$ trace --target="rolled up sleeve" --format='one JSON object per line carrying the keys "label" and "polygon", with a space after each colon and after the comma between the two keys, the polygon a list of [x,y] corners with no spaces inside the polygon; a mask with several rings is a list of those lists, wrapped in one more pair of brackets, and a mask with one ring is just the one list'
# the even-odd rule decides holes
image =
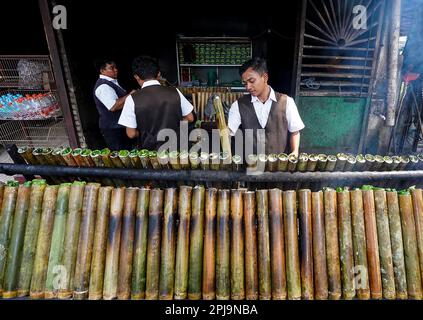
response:
{"label": "rolled up sleeve", "polygon": [[288,126],[288,131],[291,132],[296,132],[301,130],[305,128],[305,126],[300,116],[298,109],[294,100],[290,97],[288,97],[287,102],[286,110],[286,114]]}
{"label": "rolled up sleeve", "polygon": [[113,107],[116,102],[118,98],[116,91],[110,86],[107,84],[102,84],[96,89],[95,94],[96,96],[105,107],[109,110]]}

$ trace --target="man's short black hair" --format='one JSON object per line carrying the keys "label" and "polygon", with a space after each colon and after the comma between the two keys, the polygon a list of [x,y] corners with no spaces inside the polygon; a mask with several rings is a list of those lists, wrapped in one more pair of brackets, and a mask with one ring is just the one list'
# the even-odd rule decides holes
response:
{"label": "man's short black hair", "polygon": [[266,60],[263,58],[255,57],[243,63],[239,70],[240,75],[242,76],[242,75],[247,69],[251,68],[255,71],[261,75],[268,72]]}
{"label": "man's short black hair", "polygon": [[115,64],[115,61],[113,59],[107,58],[102,58],[100,59],[96,59],[94,62],[95,69],[96,69],[98,73],[100,73],[102,69],[107,68],[105,67],[109,64]]}
{"label": "man's short black hair", "polygon": [[143,80],[147,80],[154,79],[158,76],[160,69],[159,70],[159,65],[157,59],[154,58],[149,56],[141,55],[143,56],[139,56],[133,60],[132,67],[132,72]]}

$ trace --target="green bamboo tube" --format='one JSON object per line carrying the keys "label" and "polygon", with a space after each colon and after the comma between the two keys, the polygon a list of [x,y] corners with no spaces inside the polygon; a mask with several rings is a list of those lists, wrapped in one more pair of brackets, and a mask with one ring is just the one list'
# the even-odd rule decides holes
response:
{"label": "green bamboo tube", "polygon": [[[115,167],[112,160],[111,159],[111,153],[110,149],[106,148],[105,148],[100,151],[101,162],[102,161],[104,167],[109,168],[113,168]],[[112,178],[114,179],[110,179],[113,181],[115,186],[121,187],[126,186],[125,182],[120,179]]]}
{"label": "green bamboo tube", "polygon": [[121,300],[128,300],[131,296],[131,283],[133,260],[133,250],[135,226],[135,217],[137,201],[138,189],[136,188],[127,188],[125,191],[125,201],[122,218],[122,231],[120,247],[119,269],[117,297]]}
{"label": "green bamboo tube", "polygon": [[92,150],[90,149],[83,149],[81,153],[81,157],[84,162],[86,167],[95,167],[95,164],[91,157]]}
{"label": "green bamboo tube", "polygon": [[328,155],[327,158],[327,163],[325,169],[325,171],[329,172],[333,172],[335,169],[338,159],[336,156],[332,155]]}
{"label": "green bamboo tube", "polygon": [[86,182],[74,182],[71,187],[69,198],[68,214],[66,224],[63,253],[61,261],[61,264],[64,268],[63,282],[58,293],[58,299],[67,299],[72,297],[73,291],[73,283],[78,246],[82,211],[84,203],[84,193]]}
{"label": "green bamboo tube", "polygon": [[[105,167],[101,157],[101,151],[99,150],[94,150],[90,152],[90,157],[93,162],[95,167]],[[114,182],[111,179],[102,177],[104,178],[101,178],[102,184],[108,186],[114,186]]]}
{"label": "green bamboo tube", "polygon": [[406,272],[404,258],[404,251],[402,233],[400,212],[397,191],[390,190],[386,193],[387,199],[387,204],[389,221],[390,235],[391,239],[393,262],[395,279],[396,299],[407,299],[408,296],[407,289]]}
{"label": "green bamboo tube", "polygon": [[200,157],[201,166],[202,170],[209,170],[210,165],[209,164],[209,154],[206,152],[202,152],[201,151],[199,159]]}
{"label": "green bamboo tube", "polygon": [[293,172],[296,171],[298,162],[298,158],[294,155],[290,155],[288,158],[288,165],[287,169],[289,172]]}
{"label": "green bamboo tube", "polygon": [[383,299],[394,299],[396,298],[394,274],[390,235],[386,193],[384,189],[374,189],[375,208],[376,218],[379,248],[379,252],[381,271],[383,294]]}
{"label": "green bamboo tube", "polygon": [[138,150],[136,149],[132,149],[129,154],[129,158],[131,162],[133,167],[137,169],[140,169],[142,166],[140,158],[138,156]]}
{"label": "green bamboo tube", "polygon": [[343,298],[346,300],[350,300],[354,298],[356,294],[355,290],[354,269],[353,244],[352,234],[350,194],[348,190],[337,190],[337,203],[339,231],[340,256],[341,274]]}
{"label": "green bamboo tube", "polygon": [[[26,210],[25,205],[27,206],[26,200],[27,196],[26,187],[11,187],[7,186],[4,189],[3,201],[0,216],[0,297],[3,292],[3,278],[8,282],[14,282],[7,275],[7,273],[5,278],[5,270],[7,270],[6,264],[9,254],[12,254],[11,258],[16,261],[17,257],[13,257],[19,253],[15,252],[8,252],[9,244],[9,240],[12,240],[11,245],[13,246],[16,242],[16,237],[21,238],[22,236],[18,234],[11,238],[10,232],[11,228],[15,223],[14,220],[19,219],[17,222],[20,226],[23,224],[22,220],[26,215]],[[10,289],[5,286],[6,299],[7,298],[17,295],[14,289]],[[21,218],[17,217],[18,214]]]}
{"label": "green bamboo tube", "polygon": [[177,196],[177,189],[173,188],[169,188],[165,190],[163,226],[162,227],[162,240],[160,269],[159,292],[159,300],[173,300],[174,284],[174,272],[175,260],[176,238],[176,226],[177,204],[178,199]]}
{"label": "green bamboo tube", "polygon": [[301,299],[301,289],[300,266],[298,245],[297,222],[296,191],[285,191],[283,194],[284,220],[285,247],[286,249],[286,262],[287,284],[288,300],[297,300]]}
{"label": "green bamboo tube", "polygon": [[217,226],[216,230],[217,234],[216,245],[216,300],[230,300],[230,234],[229,232],[230,190],[219,190],[218,195],[217,220]]}
{"label": "green bamboo tube", "polygon": [[241,300],[245,299],[244,269],[244,245],[243,222],[243,200],[242,198],[243,190],[232,190],[231,195],[231,200],[230,204],[231,208],[231,220],[232,224],[231,237],[231,254],[230,258],[231,266],[231,300]]}
{"label": "green bamboo tube", "polygon": [[186,151],[184,150],[179,153],[179,162],[182,170],[188,170],[190,169],[189,158],[189,153]]}
{"label": "green bamboo tube", "polygon": [[130,158],[130,156],[129,158],[130,152],[127,150],[121,150],[118,152],[118,156],[122,163],[125,168],[132,168],[134,167]]}
{"label": "green bamboo tube", "polygon": [[2,246],[6,249],[5,237],[7,224],[12,224],[12,218],[11,214],[14,209],[13,219],[13,223],[11,231],[11,235],[8,247],[7,254],[4,258],[0,255],[0,260],[1,268],[4,268],[4,282],[0,280],[0,296],[3,290],[3,298],[7,299],[16,297],[17,293],[16,288],[20,259],[23,249],[24,233],[28,210],[31,187],[31,182],[27,182],[24,184],[20,185],[16,196],[14,188],[6,187],[4,208],[2,207],[0,218],[0,234]]}
{"label": "green bamboo tube", "polygon": [[169,162],[173,170],[181,170],[182,168],[179,161],[179,152],[177,151],[171,151],[169,154]]}
{"label": "green bamboo tube", "polygon": [[59,186],[47,186],[44,193],[43,200],[43,205],[40,224],[40,228],[39,229],[35,255],[30,288],[30,297],[33,299],[40,299],[44,298],[45,290],[45,286],[51,242],[51,238],[53,230],[55,209],[58,187]]}
{"label": "green bamboo tube", "polygon": [[287,171],[288,165],[288,155],[284,153],[282,153],[278,155],[278,171],[282,171],[283,172]]}
{"label": "green bamboo tube", "polygon": [[142,168],[147,169],[151,169],[152,167],[148,157],[149,152],[147,149],[143,149],[138,152],[138,156],[140,160]]}
{"label": "green bamboo tube", "polygon": [[299,212],[301,236],[301,279],[302,299],[309,300],[314,300],[314,289],[313,266],[313,247],[312,216],[312,206],[311,191],[304,189],[298,191]]}
{"label": "green bamboo tube", "polygon": [[311,193],[311,205],[312,227],[311,225],[312,233],[313,260],[314,282],[314,287],[315,291],[314,298],[317,300],[328,300],[328,277],[327,272],[326,249],[324,217],[324,204],[323,191]]}
{"label": "green bamboo tube", "polygon": [[93,300],[100,300],[103,295],[103,282],[107,244],[108,231],[111,196],[113,189],[112,187],[108,186],[106,187],[101,187],[98,192],[98,197],[93,246],[93,251],[91,264],[89,288],[89,294],[88,299]]}
{"label": "green bamboo tube", "polygon": [[278,171],[278,155],[274,154],[270,154],[268,157],[268,163],[267,171],[274,172]]}
{"label": "green bamboo tube", "polygon": [[225,152],[221,152],[219,155],[220,165],[220,170],[223,170],[230,171],[232,167],[232,160],[229,154],[230,153]]}
{"label": "green bamboo tube", "polygon": [[46,158],[44,157],[43,152],[43,148],[35,148],[34,150],[33,148],[32,155],[34,156],[37,161],[39,165],[48,165],[48,162]]}
{"label": "green bamboo tube", "polygon": [[[244,206],[244,217],[245,239],[245,282],[246,300],[258,300],[258,275],[257,252],[256,220],[256,211],[255,192],[246,192],[243,194]],[[286,272],[281,269],[281,271],[286,277]],[[285,269],[285,264],[283,264],[283,268]]]}
{"label": "green bamboo tube", "polygon": [[52,232],[48,266],[45,287],[45,299],[50,299],[57,298],[58,289],[57,280],[57,274],[61,265],[61,260],[64,248],[64,242],[66,223],[68,212],[69,196],[72,183],[64,183],[59,186],[56,201],[54,223]]}
{"label": "green bamboo tube", "polygon": [[29,164],[35,165],[39,164],[35,157],[32,153],[33,150],[30,148],[26,146],[24,147],[19,147],[17,153]]}
{"label": "green bamboo tube", "polygon": [[113,167],[118,168],[123,168],[125,167],[120,157],[119,156],[119,152],[117,151],[112,151],[110,154],[110,159],[113,165]]}
{"label": "green bamboo tube", "polygon": [[161,168],[163,169],[170,170],[171,168],[169,161],[169,154],[167,151],[163,151],[158,153],[157,158]]}
{"label": "green bamboo tube", "polygon": [[110,206],[109,227],[108,233],[106,255],[103,285],[103,300],[111,300],[117,298],[118,275],[119,259],[119,254],[121,235],[122,217],[125,199],[125,188],[114,188],[112,191]]}
{"label": "green bamboo tube", "polygon": [[319,171],[325,171],[325,170],[327,163],[327,155],[323,154],[319,154],[318,156],[318,160],[317,169]]}
{"label": "green bamboo tube", "polygon": [[134,300],[145,299],[146,273],[147,241],[148,231],[148,214],[150,190],[143,188],[138,191],[138,195],[135,228],[134,254],[133,263],[133,271],[132,280],[131,299]]}
{"label": "green bamboo tube", "polygon": [[363,202],[365,223],[366,237],[367,255],[369,274],[370,287],[371,291],[371,295],[372,299],[382,299],[382,288],[380,264],[378,239],[377,230],[376,216],[375,212],[374,193],[371,187],[364,186],[362,190],[363,196]]}
{"label": "green bamboo tube", "polygon": [[350,172],[354,170],[354,167],[357,162],[356,157],[354,156],[348,156],[347,161],[345,165],[344,170],[346,172]]}
{"label": "green bamboo tube", "polygon": [[30,201],[26,225],[24,238],[23,253],[22,253],[19,277],[17,288],[17,297],[23,297],[29,295],[31,278],[33,269],[36,246],[41,217],[43,197],[46,185],[44,180],[34,180],[31,187]]}
{"label": "green bamboo tube", "polygon": [[161,229],[161,221],[163,214],[163,200],[164,194],[163,190],[157,189],[153,189],[150,194],[148,232],[146,270],[146,292],[145,296],[147,300],[157,300],[159,296],[159,283],[160,261]]}
{"label": "green bamboo tube", "polygon": [[174,295],[174,299],[179,300],[187,299],[188,275],[189,251],[189,237],[190,227],[191,205],[191,201],[192,187],[188,186],[181,186],[179,190],[178,210],[179,212],[179,223],[177,237],[176,259],[175,264],[175,274]]}
{"label": "green bamboo tube", "polygon": [[82,167],[86,166],[86,164],[84,160],[83,160],[81,155],[83,150],[80,148],[75,148],[77,149],[73,149],[71,154],[77,165],[77,166]]}
{"label": "green bamboo tube", "polygon": [[336,191],[332,189],[326,189],[324,193],[325,221],[326,251],[328,279],[329,299],[334,300],[339,300],[341,297],[341,275],[339,255],[338,228],[337,203]]}
{"label": "green bamboo tube", "polygon": [[358,172],[365,171],[366,163],[367,163],[365,157],[361,154],[360,154],[356,156],[356,165],[354,167],[354,171],[360,171]]}
{"label": "green bamboo tube", "polygon": [[200,161],[199,156],[197,152],[191,152],[189,155],[189,159],[191,168],[192,170],[196,170],[199,169],[200,165]]}
{"label": "green bamboo tube", "polygon": [[298,165],[297,170],[300,172],[305,172],[307,169],[308,162],[309,158],[307,154],[303,153],[299,155],[298,161]]}
{"label": "green bamboo tube", "polygon": [[204,219],[204,196],[205,190],[203,186],[197,186],[193,188],[192,197],[192,202],[191,209],[192,207],[190,226],[190,240],[189,261],[188,284],[188,298],[191,300],[197,300],[201,299],[201,289],[203,253],[203,241]]}
{"label": "green bamboo tube", "polygon": [[68,147],[64,149],[63,149],[61,153],[61,155],[64,160],[68,166],[78,166],[78,165],[72,155],[72,149]]}
{"label": "green bamboo tube", "polygon": [[422,286],[417,243],[415,219],[413,213],[413,206],[411,194],[407,191],[399,192],[399,203],[401,218],[403,236],[404,252],[405,260],[408,295],[409,299],[422,300]]}
{"label": "green bamboo tube", "polygon": [[413,201],[413,208],[416,230],[416,234],[417,246],[420,259],[420,265],[421,277],[423,280],[423,195],[421,189],[410,188],[411,193]]}
{"label": "green bamboo tube", "polygon": [[242,170],[242,157],[239,155],[234,154],[232,158],[232,170],[236,172],[238,172]]}
{"label": "green bamboo tube", "polygon": [[161,167],[160,163],[158,159],[158,155],[157,151],[149,151],[148,156],[149,161],[151,165],[154,170],[160,170],[161,168]]}
{"label": "green bamboo tube", "polygon": [[91,265],[93,253],[94,234],[95,228],[95,222],[97,210],[99,189],[100,189],[100,184],[94,183],[90,183],[85,187],[84,194],[83,205],[81,219],[77,252],[74,278],[73,287],[74,288],[73,297],[76,300],[80,300],[87,299],[89,295],[89,288]]}
{"label": "green bamboo tube", "polygon": [[216,295],[215,290],[215,264],[216,260],[215,256],[216,246],[216,227],[217,189],[213,188],[209,188],[206,192],[205,199],[205,219],[203,264],[202,300],[214,300]]}
{"label": "green bamboo tube", "polygon": [[287,296],[286,283],[285,251],[284,238],[283,213],[282,198],[282,191],[278,189],[269,190],[269,209],[270,223],[271,259],[272,297],[273,300],[286,300]]}
{"label": "green bamboo tube", "polygon": [[316,171],[318,162],[318,156],[314,154],[311,154],[309,157],[307,165],[307,170],[308,172],[312,172]]}
{"label": "green bamboo tube", "polygon": [[367,258],[366,239],[365,229],[364,212],[362,191],[359,189],[355,189],[350,192],[351,202],[351,210],[352,222],[353,238],[354,258],[354,262],[358,272],[359,281],[356,281],[356,291],[358,299],[362,300],[366,300],[370,299],[370,293]]}
{"label": "green bamboo tube", "polygon": [[62,158],[61,154],[64,149],[65,148],[59,147],[58,148],[54,148],[52,152],[52,156],[54,157],[56,162],[58,165],[67,166],[67,164],[63,157]]}

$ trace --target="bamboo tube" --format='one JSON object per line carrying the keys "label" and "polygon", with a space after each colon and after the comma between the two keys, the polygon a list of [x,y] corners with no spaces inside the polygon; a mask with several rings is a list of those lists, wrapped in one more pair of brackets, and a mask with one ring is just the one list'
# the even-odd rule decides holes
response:
{"label": "bamboo tube", "polygon": [[8,219],[12,225],[11,216],[12,210],[14,210],[12,230],[7,252],[4,261],[2,256],[0,256],[0,264],[4,265],[4,282],[1,281],[2,277],[0,273],[0,296],[2,291],[4,290],[2,297],[7,299],[16,297],[17,293],[16,288],[18,273],[20,267],[19,263],[23,248],[24,234],[29,204],[31,186],[31,182],[27,182],[27,183],[20,185],[16,196],[14,188],[6,187],[7,192],[5,192],[5,206],[2,208],[0,216],[0,228],[1,245],[6,248],[5,238],[7,221]]}
{"label": "bamboo tube", "polygon": [[215,153],[210,153],[209,156],[209,161],[210,169],[213,170],[219,170],[220,168],[220,159],[219,154]]}
{"label": "bamboo tube", "polygon": [[364,186],[362,191],[363,195],[363,200],[365,223],[366,237],[367,255],[369,271],[369,279],[370,283],[371,295],[372,299],[382,299],[382,288],[381,275],[379,253],[379,248],[377,234],[377,226],[375,213],[374,194],[372,189]]}
{"label": "bamboo tube", "polygon": [[334,171],[338,160],[336,156],[332,155],[328,155],[327,158],[327,163],[325,169],[325,171],[330,172]]}
{"label": "bamboo tube", "polygon": [[51,238],[53,230],[54,218],[58,186],[47,186],[44,193],[43,200],[43,205],[37,242],[30,288],[30,297],[33,299],[40,299],[44,298],[45,290],[45,286],[51,242]]}
{"label": "bamboo tube", "polygon": [[206,152],[201,152],[200,155],[201,166],[202,170],[209,170],[210,165],[209,164],[209,154]]}
{"label": "bamboo tube", "polygon": [[318,156],[314,154],[311,154],[309,157],[307,165],[307,170],[308,172],[312,172],[316,171],[318,162]]}
{"label": "bamboo tube", "polygon": [[147,149],[143,149],[138,152],[138,156],[140,160],[142,168],[147,169],[152,168],[151,164],[148,157],[149,151]]}
{"label": "bamboo tube", "polygon": [[119,156],[119,152],[117,151],[112,151],[110,154],[110,159],[113,165],[113,167],[118,168],[123,168],[125,167],[120,157]]}
{"label": "bamboo tube", "polygon": [[365,171],[366,164],[366,160],[364,156],[360,154],[356,156],[356,163],[354,167],[354,171]]}
{"label": "bamboo tube", "polygon": [[100,187],[100,184],[94,183],[89,183],[85,188],[79,235],[76,263],[75,267],[74,282],[70,284],[74,287],[73,298],[77,300],[87,299],[89,295],[89,286],[91,266],[91,261],[93,253],[93,248],[95,223],[98,201],[98,195]]}
{"label": "bamboo tube", "polygon": [[423,194],[421,189],[410,188],[411,193],[413,201],[413,209],[415,222],[417,246],[420,259],[420,265],[421,277],[423,280]]}
{"label": "bamboo tube", "polygon": [[191,205],[191,199],[192,187],[186,186],[181,186],[179,192],[178,208],[179,214],[179,224],[177,238],[176,258],[175,267],[174,299],[178,300],[187,299],[188,275],[189,251],[189,237],[190,227]]}
{"label": "bamboo tube", "polygon": [[307,154],[303,153],[301,154],[300,154],[298,158],[298,162],[297,171],[301,172],[305,172],[307,169],[308,162],[309,158]]}
{"label": "bamboo tube", "polygon": [[182,170],[188,170],[190,169],[189,158],[189,153],[186,151],[184,150],[179,153],[179,162]]}
{"label": "bamboo tube", "polygon": [[29,164],[35,165],[39,164],[35,157],[32,153],[32,149],[26,146],[24,147],[19,147],[17,153]]}
{"label": "bamboo tube", "polygon": [[165,169],[170,170],[171,168],[169,161],[169,153],[166,151],[161,151],[163,152],[159,152],[157,156],[158,161],[162,169]]}
{"label": "bamboo tube", "polygon": [[179,161],[179,152],[177,151],[171,151],[169,154],[169,161],[171,166],[173,170],[181,170],[182,168]]}
{"label": "bamboo tube", "polygon": [[337,159],[335,167],[333,171],[344,171],[345,167],[347,163],[348,157],[345,153],[340,153],[336,155]]}
{"label": "bamboo tube", "polygon": [[372,170],[375,171],[381,171],[382,165],[383,167],[384,160],[382,156],[378,155],[376,155],[375,158],[375,162],[373,166],[372,165]]}
{"label": "bamboo tube", "polygon": [[225,118],[224,113],[222,102],[218,95],[213,100],[213,104],[216,114],[216,119],[220,133],[221,143],[222,147],[222,151],[228,154],[230,159],[232,158],[231,149],[230,137],[229,132]]}
{"label": "bamboo tube", "polygon": [[[100,150],[93,150],[92,152],[91,150],[90,157],[93,162],[94,162],[94,166],[99,167],[105,167],[104,163],[103,163]],[[103,177],[102,179],[101,177],[102,184],[109,186],[114,186],[115,184],[115,183],[112,179]]]}
{"label": "bamboo tube", "polygon": [[347,161],[345,165],[344,170],[345,172],[349,172],[353,171],[354,167],[357,162],[356,157],[354,156],[348,156]]}
{"label": "bamboo tube", "polygon": [[[255,192],[246,192],[243,194],[244,206],[244,217],[245,239],[245,278],[246,300],[258,300],[258,276],[257,253],[257,244],[255,214],[256,207],[255,198]],[[286,272],[281,269],[281,273],[286,276]],[[285,263],[281,266],[285,269]],[[281,235],[283,240],[282,232]]]}
{"label": "bamboo tube", "polygon": [[283,172],[287,171],[288,165],[288,155],[284,154],[286,153],[282,153],[278,155],[278,171],[282,171]]}
{"label": "bamboo tube", "polygon": [[148,213],[150,190],[143,188],[138,191],[137,209],[136,213],[135,236],[134,247],[133,270],[132,280],[131,299],[136,300],[145,299],[146,275],[147,240],[148,232]]}
{"label": "bamboo tube", "polygon": [[81,153],[81,157],[84,162],[86,167],[95,167],[95,162],[92,160],[91,155],[92,150],[88,149],[83,149]]}
{"label": "bamboo tube", "polygon": [[169,188],[165,190],[165,201],[164,214],[162,230],[161,262],[160,268],[159,295],[160,300],[173,300],[175,255],[176,243],[176,232],[175,234],[177,207],[177,189],[173,188]]}
{"label": "bamboo tube", "polygon": [[323,191],[311,193],[311,200],[312,209],[311,207],[312,225],[311,227],[312,231],[313,260],[314,282],[315,293],[314,298],[317,300],[328,300],[328,277],[327,272],[326,249],[325,223],[324,216],[324,204]]}
{"label": "bamboo tube", "polygon": [[374,191],[375,207],[378,237],[381,271],[383,294],[383,299],[395,299],[396,297],[393,264],[388,216],[386,197],[386,193],[384,189],[375,189]]}
{"label": "bamboo tube", "polygon": [[233,155],[232,160],[232,170],[236,172],[238,172],[242,170],[242,160],[241,156],[237,155]]}
{"label": "bamboo tube", "polygon": [[84,160],[83,160],[81,155],[83,150],[80,148],[75,148],[77,149],[73,149],[71,154],[77,165],[77,166],[82,167],[84,167],[86,165]]}
{"label": "bamboo tube", "polygon": [[121,150],[118,152],[118,156],[125,168],[134,168],[133,164],[130,157],[130,152],[127,150]]}
{"label": "bamboo tube", "polygon": [[229,171],[232,169],[232,160],[229,156],[229,154],[225,152],[221,152],[219,155],[220,166],[220,170],[224,170]]}
{"label": "bamboo tube", "polygon": [[118,273],[119,261],[119,253],[121,237],[121,233],[122,217],[125,199],[125,188],[115,188],[112,192],[110,206],[110,210],[109,225],[106,255],[104,275],[103,286],[103,300],[111,300],[117,298]]}
{"label": "bamboo tube", "polygon": [[133,250],[135,226],[135,215],[137,202],[138,188],[127,188],[125,191],[125,201],[122,218],[122,231],[120,247],[119,269],[117,297],[121,300],[126,300],[131,298],[131,283],[133,260]]}
{"label": "bamboo tube", "polygon": [[422,300],[422,288],[421,277],[417,244],[416,231],[413,210],[412,198],[409,192],[399,192],[399,202],[401,218],[403,236],[404,252],[405,260],[408,295],[409,299]]}
{"label": "bamboo tube", "polygon": [[198,169],[200,165],[200,161],[199,156],[197,152],[191,152],[189,155],[189,159],[191,167],[192,170],[196,170]]}
{"label": "bamboo tube", "polygon": [[35,148],[34,150],[33,148],[32,154],[35,158],[37,161],[39,165],[48,165],[48,161],[47,160],[43,155],[43,149],[41,148]]}
{"label": "bamboo tube", "polygon": [[339,255],[338,230],[337,201],[336,191],[332,189],[326,189],[324,193],[325,221],[326,251],[327,259],[329,299],[334,300],[339,300],[341,297],[341,275]]}
{"label": "bamboo tube", "polygon": [[364,171],[371,171],[375,164],[375,157],[373,155],[367,154],[364,157],[366,162],[364,167]]}
{"label": "bamboo tube", "polygon": [[62,158],[61,154],[64,149],[65,148],[59,147],[58,148],[54,148],[51,154],[55,159],[55,160],[58,165],[67,166],[67,164],[63,157]]}
{"label": "bamboo tube", "polygon": [[134,149],[130,151],[129,156],[131,162],[133,167],[139,169],[142,167],[141,161],[139,157],[138,156],[138,150],[136,149]]}
{"label": "bamboo tube", "polygon": [[31,187],[30,201],[27,220],[26,224],[23,249],[17,289],[17,297],[23,297],[29,295],[31,278],[33,269],[37,238],[39,229],[41,216],[43,196],[46,187],[45,180],[34,180]]}
{"label": "bamboo tube", "polygon": [[251,154],[247,156],[247,161],[246,159],[247,167],[247,172],[251,171],[254,172],[257,170],[258,162],[258,156],[254,154]]}
{"label": "bamboo tube", "polygon": [[279,171],[278,170],[278,156],[275,154],[270,154],[268,157],[268,171],[273,172]]}
{"label": "bamboo tube", "polygon": [[204,219],[204,196],[205,190],[203,186],[197,186],[193,189],[192,200],[192,209],[190,225],[190,239],[189,262],[188,285],[188,298],[191,300],[197,300],[201,299],[201,289],[203,253],[203,241]]}
{"label": "bamboo tube", "polygon": [[78,166],[78,165],[72,155],[72,149],[68,147],[62,150],[61,155],[64,160],[68,166]]}
{"label": "bamboo tube", "polygon": [[298,158],[294,155],[290,155],[288,158],[288,165],[287,169],[289,172],[293,172],[296,171],[298,162]]}
{"label": "bamboo tube", "polygon": [[327,163],[327,156],[323,154],[319,154],[318,157],[318,159],[317,170],[321,171],[325,171],[325,170]]}
{"label": "bamboo tube", "polygon": [[204,239],[203,262],[203,272],[202,295],[203,300],[214,300],[216,295],[215,290],[215,269],[216,233],[216,211],[217,189],[211,188],[206,191],[205,200],[205,222]]}
{"label": "bamboo tube", "polygon": [[297,300],[301,299],[301,290],[300,267],[298,247],[297,220],[296,195],[296,191],[285,191],[283,194],[284,218],[284,227],[286,255],[287,288],[288,292],[288,300]]}
{"label": "bamboo tube", "polygon": [[301,237],[301,261],[302,299],[309,300],[314,300],[314,289],[313,266],[313,249],[312,214],[311,190],[298,190],[298,195]]}
{"label": "bamboo tube", "polygon": [[370,299],[370,293],[367,258],[366,240],[364,216],[363,201],[362,191],[360,189],[356,189],[350,192],[351,202],[352,227],[353,233],[353,239],[354,257],[355,267],[358,268],[359,275],[357,275],[356,288],[357,297],[361,300],[366,300]]}
{"label": "bamboo tube", "polygon": [[394,156],[392,157],[393,163],[391,168],[391,172],[392,171],[398,170],[398,166],[401,164],[401,160],[399,156]]}
{"label": "bamboo tube", "polygon": [[232,224],[231,239],[231,254],[230,258],[231,266],[231,300],[241,300],[245,299],[244,270],[244,245],[243,222],[243,203],[242,198],[243,190],[232,190],[231,195],[231,220]]}
{"label": "bamboo tube", "polygon": [[230,200],[230,190],[219,190],[218,195],[217,223],[216,258],[216,300],[230,300],[230,245],[229,222]]}
{"label": "bamboo tube", "polygon": [[71,187],[69,198],[69,206],[68,208],[69,212],[67,217],[65,233],[63,255],[62,254],[61,264],[63,267],[63,277],[58,296],[59,299],[67,299],[72,297],[73,291],[73,283],[78,246],[79,232],[80,228],[82,211],[84,202],[84,196],[85,182],[74,182]]}
{"label": "bamboo tube", "polygon": [[278,189],[269,190],[269,215],[270,217],[271,257],[272,293],[272,300],[286,300],[287,296],[286,285],[286,277],[285,254],[284,235],[283,214],[282,195],[282,191]]}
{"label": "bamboo tube", "polygon": [[44,297],[47,299],[52,299],[57,297],[58,290],[59,285],[56,280],[62,280],[56,277],[56,274],[59,270],[64,247],[64,241],[66,222],[68,211],[68,206],[71,183],[64,183],[59,186],[57,196],[53,229],[51,238],[51,242],[45,288],[45,293]]}

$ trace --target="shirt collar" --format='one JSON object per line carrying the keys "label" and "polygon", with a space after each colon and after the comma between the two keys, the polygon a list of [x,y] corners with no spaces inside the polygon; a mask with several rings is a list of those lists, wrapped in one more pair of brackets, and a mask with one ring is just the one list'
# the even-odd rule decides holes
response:
{"label": "shirt collar", "polygon": [[160,85],[160,82],[156,80],[147,80],[149,81],[145,81],[142,86],[142,88],[143,88],[154,85]]}
{"label": "shirt collar", "polygon": [[103,75],[101,73],[99,77],[102,79],[103,79],[116,83],[118,82],[117,79],[116,79]]}
{"label": "shirt collar", "polygon": [[[272,87],[269,86],[270,90],[270,92],[269,99],[275,102],[277,102],[276,96],[275,92]],[[251,102],[253,103],[255,102],[259,102],[260,100],[255,96],[251,96]]]}

